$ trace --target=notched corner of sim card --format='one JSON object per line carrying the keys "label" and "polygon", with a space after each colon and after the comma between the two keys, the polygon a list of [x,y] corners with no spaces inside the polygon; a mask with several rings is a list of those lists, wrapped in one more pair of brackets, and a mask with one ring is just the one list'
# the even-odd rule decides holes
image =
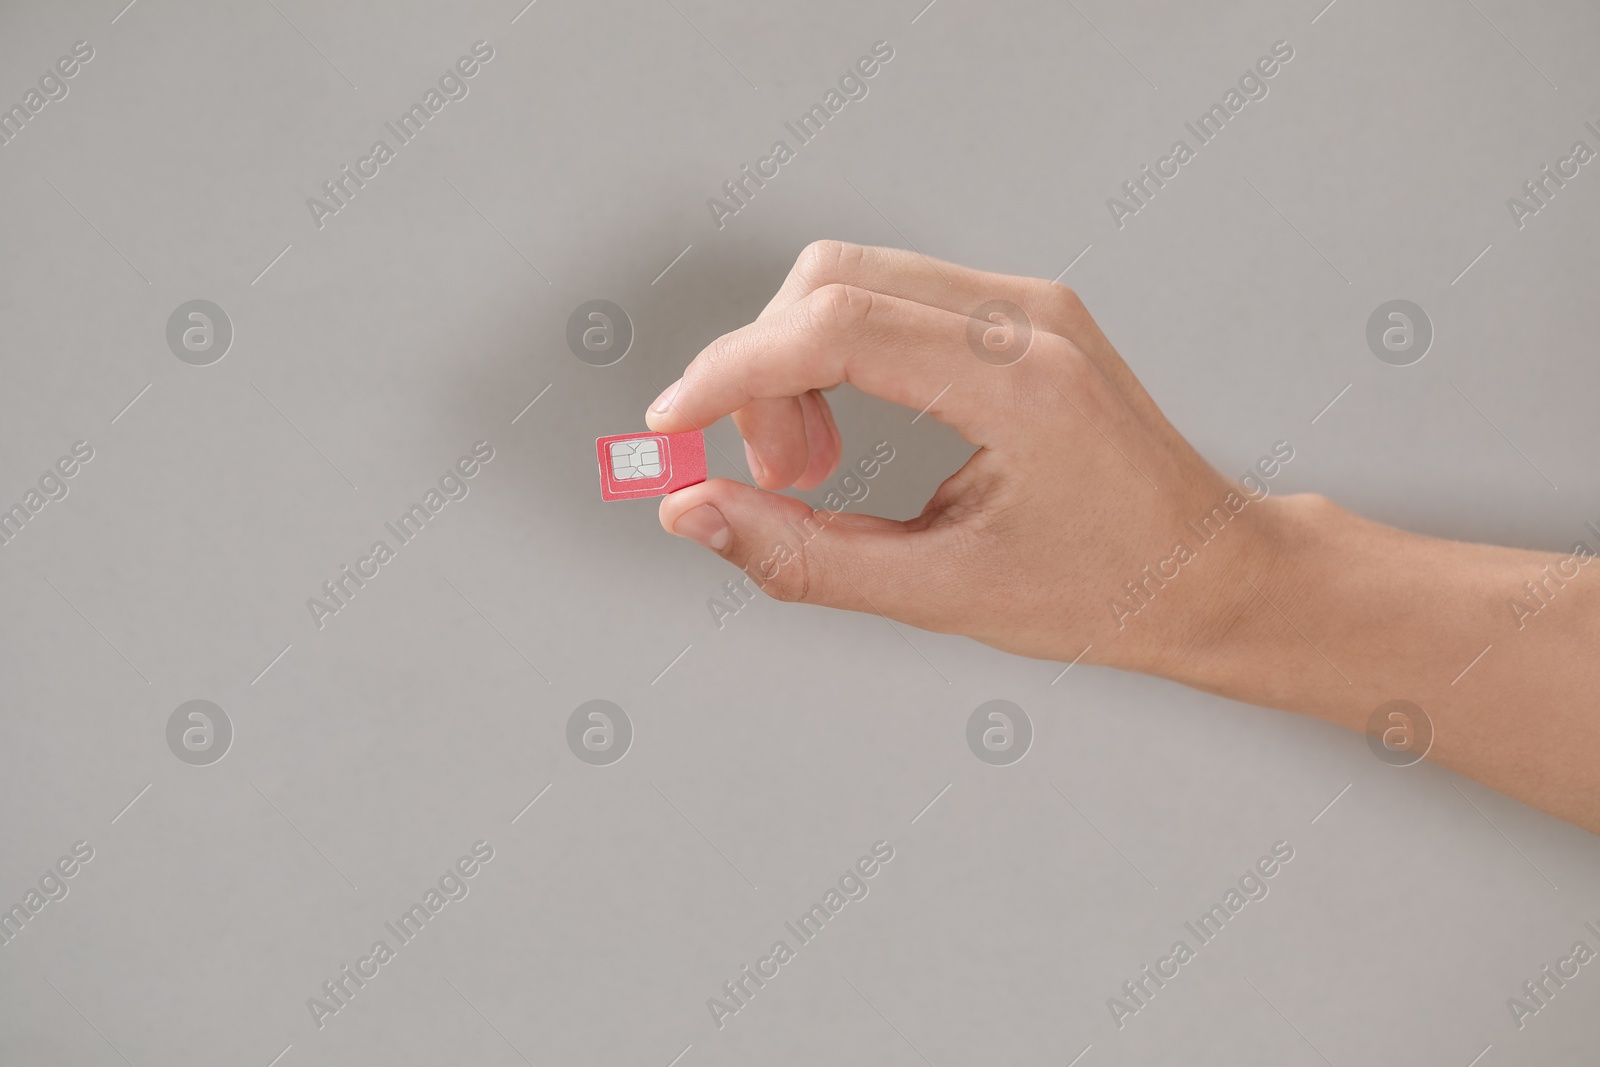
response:
{"label": "notched corner of sim card", "polygon": [[607,501],[661,496],[706,480],[706,468],[703,435],[699,430],[676,434],[645,432],[606,436],[595,440],[602,498]]}

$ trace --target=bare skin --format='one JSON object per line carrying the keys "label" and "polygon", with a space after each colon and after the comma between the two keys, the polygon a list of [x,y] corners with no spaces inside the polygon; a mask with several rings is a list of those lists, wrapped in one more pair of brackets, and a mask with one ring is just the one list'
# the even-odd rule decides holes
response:
{"label": "bare skin", "polygon": [[[1074,659],[1153,674],[1245,702],[1293,711],[1363,731],[1377,707],[1398,697],[1424,708],[1435,732],[1428,758],[1595,833],[1600,827],[1600,565],[1587,550],[1545,553],[1425,538],[1370,522],[1316,495],[1260,496],[1217,472],[1173,429],[1072,291],[1054,283],[980,272],[896,250],[820,242],[808,247],[758,320],[712,342],[651,407],[646,420],[658,432],[687,432],[730,414],[744,437],[758,489],[720,478],[671,494],[659,506],[664,528],[710,547],[779,599],[878,613],[928,630],[962,634],[1015,654],[1067,662]],[[777,490],[816,487],[838,467],[842,446],[822,390],[845,384],[937,417],[978,449],[911,521],[815,510]],[[1033,331],[1021,359],[1004,366],[1006,333],[997,333],[999,358],[979,359],[968,341],[973,310],[994,299],[1020,306]],[[1203,541],[1194,524],[1207,515],[1220,532]]]}

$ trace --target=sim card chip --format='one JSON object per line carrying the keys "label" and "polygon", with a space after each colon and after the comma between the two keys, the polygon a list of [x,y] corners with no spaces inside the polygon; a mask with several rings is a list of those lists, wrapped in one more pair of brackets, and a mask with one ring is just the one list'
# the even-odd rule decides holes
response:
{"label": "sim card chip", "polygon": [[612,477],[615,482],[658,477],[662,472],[660,442],[653,438],[641,440],[613,441],[609,447]]}
{"label": "sim card chip", "polygon": [[643,498],[664,495],[707,480],[703,434],[697,431],[676,434],[638,433],[601,437],[596,443],[602,498],[608,500]]}

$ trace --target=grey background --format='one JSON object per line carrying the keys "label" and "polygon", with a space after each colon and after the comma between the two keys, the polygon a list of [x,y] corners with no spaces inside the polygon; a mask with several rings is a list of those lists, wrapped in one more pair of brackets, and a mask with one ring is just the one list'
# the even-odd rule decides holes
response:
{"label": "grey background", "polygon": [[[1107,1064],[1592,1063],[1600,982],[1589,966],[1519,1033],[1504,1002],[1600,919],[1600,851],[1593,837],[1431,766],[1385,767],[1357,735],[1108,670],[1029,661],[867,617],[760,601],[716,629],[705,603],[733,573],[708,553],[659,532],[653,503],[601,503],[592,440],[641,427],[642,408],[704,343],[754,316],[806,241],[823,236],[901,246],[991,269],[1074,285],[1172,420],[1227,474],[1287,438],[1297,452],[1274,489],[1320,491],[1372,517],[1429,534],[1558,549],[1600,515],[1593,422],[1600,166],[1590,166],[1519,232],[1504,202],[1600,120],[1599,9],[1576,0],[979,3],[969,0],[743,5],[725,1],[427,3],[8,4],[0,21],[0,100],[11,105],[79,38],[96,56],[0,155],[0,499],[9,507],[79,438],[96,457],[0,554],[0,903],[10,907],[78,839],[96,856],[0,955],[0,1064],[670,1063]],[[910,412],[839,394],[846,460],[888,438],[898,455],[873,483],[868,509],[908,516],[965,456],[956,436]],[[496,455],[457,501],[319,633],[304,603],[482,438]],[[496,849],[470,888],[319,1031],[304,1003],[480,838]],[[896,56],[825,132],[719,232],[704,203],[881,38]],[[1119,1032],[1105,1005],[1280,838],[1297,850],[1270,889]],[[878,839],[897,857],[721,1032],[704,1004]],[[1297,54],[1223,134],[1120,231],[1104,205],[1281,38]],[[321,231],[304,203],[481,38],[496,58]],[[568,312],[594,297],[621,303],[638,331],[626,360],[594,369],[565,349]],[[989,699],[1014,700],[1033,718],[1034,748],[1012,767],[985,766],[965,746],[967,715]],[[1426,308],[1437,335],[1423,362],[1395,369],[1365,348],[1368,313],[1395,297]],[[626,759],[593,768],[565,747],[566,716],[597,697],[626,708],[637,735]],[[224,307],[236,334],[224,360],[194,368],[165,347],[168,314],[196,297]],[[193,698],[224,707],[236,736],[220,763],[186,766],[165,747],[167,716]],[[737,435],[712,430],[712,474],[741,473]]]}

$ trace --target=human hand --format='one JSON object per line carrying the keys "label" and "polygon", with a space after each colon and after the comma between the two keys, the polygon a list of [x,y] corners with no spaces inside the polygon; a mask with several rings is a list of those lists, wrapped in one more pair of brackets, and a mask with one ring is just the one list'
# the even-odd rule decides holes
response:
{"label": "human hand", "polygon": [[[665,529],[700,542],[741,568],[775,598],[878,613],[928,630],[964,634],[1006,651],[1070,661],[1092,646],[1088,661],[1168,674],[1174,659],[1197,654],[1239,609],[1241,576],[1262,572],[1276,552],[1272,508],[1216,472],[1170,425],[1072,291],[1056,283],[978,272],[908,252],[822,241],[808,247],[757,321],[714,340],[653,403],[646,420],[657,433],[696,430],[730,413],[743,436],[757,488],[719,478],[670,494],[659,507]],[[842,446],[823,391],[844,382],[955,427],[978,450],[911,521],[820,511],[774,490],[816,487],[837,468]],[[1222,508],[1226,534],[1201,547],[1186,526]],[[1017,306],[1022,322],[973,320],[973,312],[992,300]],[[1126,583],[1144,591],[1150,611],[1118,614],[1111,602],[1141,605]],[[1193,558],[1177,559],[1178,541],[1185,541]],[[968,334],[991,341],[974,349]]]}

